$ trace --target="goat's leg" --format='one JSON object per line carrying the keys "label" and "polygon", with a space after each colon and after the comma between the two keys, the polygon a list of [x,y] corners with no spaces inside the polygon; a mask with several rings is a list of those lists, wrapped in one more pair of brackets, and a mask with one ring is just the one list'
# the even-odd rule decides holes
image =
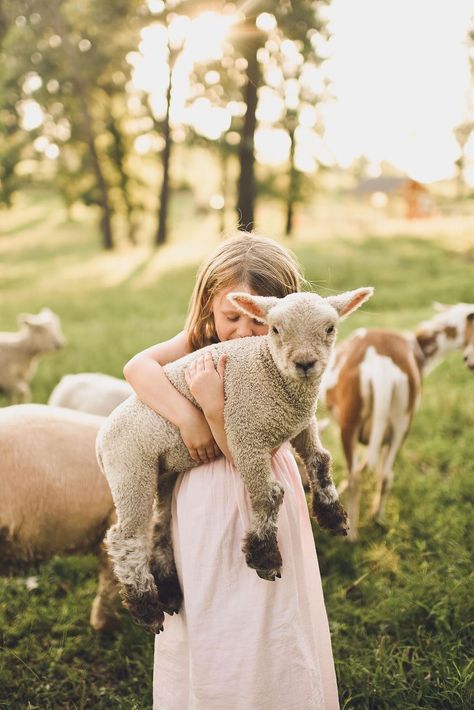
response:
{"label": "goat's leg", "polygon": [[90,617],[90,624],[95,631],[101,632],[108,631],[116,625],[117,619],[117,608],[119,600],[119,593],[117,581],[114,574],[111,560],[109,558],[103,545],[102,544],[99,555],[99,582],[96,596],[92,605]]}
{"label": "goat's leg", "polygon": [[158,588],[161,603],[164,611],[171,615],[178,612],[182,605],[183,597],[178,578],[173,551],[171,526],[172,512],[171,508],[173,491],[177,475],[168,473],[158,476],[158,500],[152,537],[151,570]]}
{"label": "goat's leg", "polygon": [[133,440],[129,440],[126,452],[114,448],[115,441],[109,441],[105,446],[99,433],[97,450],[99,463],[108,480],[115,506],[118,522],[108,530],[105,540],[108,552],[112,559],[115,573],[121,587],[121,595],[135,622],[157,634],[162,629],[164,616],[154,578],[150,571],[149,537],[153,503],[156,489],[157,466],[150,462],[144,461],[138,450],[133,450]]}
{"label": "goat's leg", "polygon": [[311,509],[321,528],[325,529],[335,534],[347,535],[348,530],[347,515],[338,498],[337,492],[331,474],[331,456],[323,447],[319,439],[316,419],[314,416],[308,427],[298,434],[291,442],[294,447],[305,463],[312,493]]}
{"label": "goat's leg", "polygon": [[372,515],[376,521],[381,521],[384,517],[386,501],[393,482],[393,468],[396,457],[400,449],[409,428],[410,422],[410,417],[406,415],[405,417],[401,417],[396,421],[392,421],[392,436],[387,454],[379,475],[378,486],[376,494],[374,498],[372,509]]}
{"label": "goat's leg", "polygon": [[276,577],[281,577],[282,560],[277,541],[277,521],[279,509],[283,500],[284,491],[281,485],[272,478],[270,451],[253,457],[250,461],[248,456],[243,456],[238,452],[231,451],[238,470],[246,485],[249,494],[253,515],[251,528],[247,531],[242,549],[246,558],[247,565],[256,570],[258,576],[269,581],[274,581]]}

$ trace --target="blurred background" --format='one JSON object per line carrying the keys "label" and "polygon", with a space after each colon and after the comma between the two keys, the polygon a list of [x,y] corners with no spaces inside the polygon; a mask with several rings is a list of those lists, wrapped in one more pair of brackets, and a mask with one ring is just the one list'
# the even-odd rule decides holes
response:
{"label": "blurred background", "polygon": [[[63,374],[89,371],[121,376],[123,364],[136,352],[181,330],[198,263],[221,238],[237,228],[248,228],[280,240],[295,252],[314,288],[323,294],[370,284],[376,287],[376,297],[341,328],[341,339],[358,326],[410,329],[433,315],[432,302],[474,302],[474,0],[302,0],[219,2],[192,0],[1,0],[0,11],[0,331],[15,331],[17,314],[49,307],[59,315],[68,344],[61,352],[43,360],[31,385],[34,401],[44,403]],[[350,547],[315,530],[332,632],[341,699],[343,708],[469,708],[473,706],[472,621],[473,380],[457,351],[426,380],[421,407],[399,460],[384,529],[362,520],[360,543]],[[25,576],[0,577],[0,708],[151,708],[152,639],[122,614],[118,631],[100,636],[89,628],[88,617],[97,577],[94,555],[57,557]],[[344,466],[337,429],[332,423],[323,436],[335,459],[335,478],[343,478]]]}

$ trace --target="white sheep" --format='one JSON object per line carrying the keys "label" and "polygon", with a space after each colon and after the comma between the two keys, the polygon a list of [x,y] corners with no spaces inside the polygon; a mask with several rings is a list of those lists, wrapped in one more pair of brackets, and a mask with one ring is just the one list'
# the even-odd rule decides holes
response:
{"label": "white sheep", "polygon": [[26,402],[31,401],[31,392],[28,384],[36,372],[38,354],[57,351],[62,348],[65,342],[59,319],[49,308],[43,308],[39,314],[20,314],[17,320],[21,329],[17,332],[0,332],[0,388],[9,398],[11,402]]}
{"label": "white sheep", "polygon": [[[225,400],[224,417],[226,434],[231,455],[248,489],[253,513],[252,525],[246,535],[243,548],[247,563],[262,579],[272,580],[279,576],[282,562],[277,543],[277,517],[284,490],[271,474],[271,451],[289,439],[305,463],[312,492],[312,510],[321,526],[335,533],[347,534],[346,514],[339,502],[330,473],[330,457],[320,444],[315,415],[320,380],[334,343],[337,321],[359,307],[373,293],[370,287],[325,298],[311,293],[291,294],[282,299],[237,293],[227,295],[236,308],[269,326],[269,335],[221,342],[190,354],[164,367],[165,374],[180,393],[196,404],[185,381],[185,368],[202,353],[210,352],[215,364],[222,353],[228,356],[224,379]],[[177,428],[133,396],[112,412],[100,430],[97,441],[98,459],[109,482],[116,508],[118,521],[107,533],[106,542],[125,602],[136,622],[157,633],[162,629],[164,613],[178,612],[182,598],[175,567],[170,530],[172,491],[177,474],[195,466]],[[152,509],[156,491],[158,493],[157,516],[151,548],[149,537]]]}
{"label": "white sheep", "polygon": [[48,405],[63,407],[107,417],[113,410],[133,393],[131,386],[124,380],[101,373],[79,373],[77,374],[68,374],[63,377],[53,390],[48,400]]}
{"label": "white sheep", "polygon": [[99,585],[89,621],[95,630],[104,630],[114,624],[118,599],[118,590],[108,558],[101,545],[105,531],[115,519],[113,502],[108,485],[99,469],[95,455],[95,438],[104,418],[39,404],[20,404],[0,409],[0,575],[20,571],[28,565],[50,558],[55,554],[78,552],[93,552],[99,554]]}

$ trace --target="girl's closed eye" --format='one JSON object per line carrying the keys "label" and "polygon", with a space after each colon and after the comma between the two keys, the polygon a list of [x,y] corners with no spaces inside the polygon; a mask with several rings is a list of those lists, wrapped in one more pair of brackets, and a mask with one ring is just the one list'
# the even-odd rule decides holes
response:
{"label": "girl's closed eye", "polygon": [[228,316],[226,317],[228,321],[233,322],[237,322],[240,316],[236,315],[238,316]]}

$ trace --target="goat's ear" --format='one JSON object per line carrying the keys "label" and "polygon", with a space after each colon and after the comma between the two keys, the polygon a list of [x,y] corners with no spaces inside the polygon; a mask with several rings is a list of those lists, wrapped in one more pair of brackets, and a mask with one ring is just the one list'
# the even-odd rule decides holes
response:
{"label": "goat's ear", "polygon": [[279,299],[275,297],[266,297],[253,295],[241,292],[232,292],[227,295],[227,299],[239,310],[248,316],[262,323],[266,323],[269,310],[279,302]]}
{"label": "goat's ear", "polygon": [[358,308],[373,295],[374,291],[373,287],[363,287],[352,291],[348,291],[334,296],[330,296],[325,299],[338,313],[341,320],[346,317],[351,313]]}
{"label": "goat's ear", "polygon": [[437,312],[443,312],[447,310],[452,307],[450,305],[435,301],[432,304],[433,309]]}

